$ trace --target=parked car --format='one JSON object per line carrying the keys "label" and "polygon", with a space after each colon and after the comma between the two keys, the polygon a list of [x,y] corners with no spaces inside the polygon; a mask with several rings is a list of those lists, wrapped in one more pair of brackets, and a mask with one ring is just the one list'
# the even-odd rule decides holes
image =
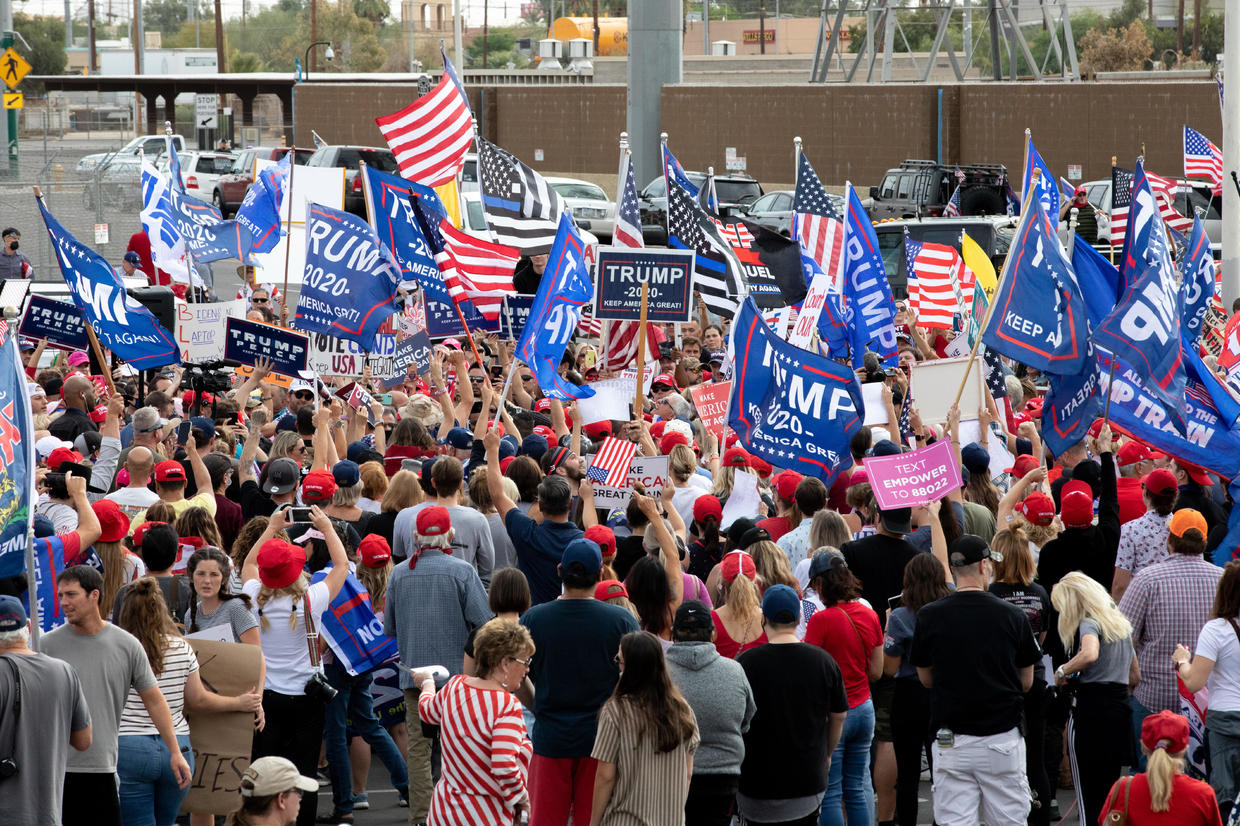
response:
{"label": "parked car", "polygon": [[[231,170],[218,178],[210,199],[221,211],[225,218],[235,213],[244,199],[248,187],[253,183],[256,160],[281,160],[289,151],[289,147],[248,147],[239,153],[233,163]],[[297,148],[294,155],[294,163],[303,166],[315,151],[311,149]]]}
{"label": "parked car", "polygon": [[[794,190],[778,190],[765,194],[750,205],[746,213],[748,219],[768,229],[787,237],[791,235],[792,208],[794,200]],[[842,215],[844,211],[844,197],[833,194],[827,194],[828,199]]]}
{"label": "parked car", "polygon": [[[661,245],[667,243],[667,192],[664,178],[659,176],[646,185],[638,195],[643,235],[646,244]],[[760,184],[750,176],[742,174],[715,175],[715,189],[719,204],[718,213],[723,216],[746,211],[763,193]],[[696,186],[701,186],[707,178],[706,172],[686,171],[686,177]]]}
{"label": "parked car", "polygon": [[393,154],[389,149],[373,147],[341,145],[320,146],[306,162],[306,167],[331,168],[345,168],[345,197],[344,204],[346,211],[366,219],[365,197],[362,179],[360,173],[360,163],[363,161],[372,168],[392,174],[399,174],[399,167]]}
{"label": "parked car", "polygon": [[[1177,179],[1174,207],[1180,213],[1189,217],[1199,214],[1215,257],[1220,257],[1222,236],[1222,196],[1212,196],[1210,185],[1199,181]],[[1111,178],[1084,182],[1088,200],[1097,210],[1099,246],[1110,241],[1110,215],[1112,204],[1111,190],[1112,186]]]}
{"label": "parked car", "polygon": [[905,229],[913,240],[948,245],[960,250],[961,232],[965,232],[985,251],[998,271],[1005,259],[1014,237],[1018,218],[1005,216],[969,216],[961,217],[889,220],[874,225],[888,280],[895,298],[907,298],[907,265],[905,251]]}
{"label": "parked car", "polygon": [[141,159],[133,156],[123,156],[111,159],[96,170],[91,179],[84,184],[83,193],[84,208],[92,210],[97,206],[131,213],[142,208],[141,172]]}
{"label": "parked car", "polygon": [[[178,153],[186,192],[192,196],[204,201],[211,201],[220,177],[231,172],[236,159],[236,153],[224,151],[208,151],[192,150]],[[155,165],[160,171],[167,172],[169,168],[169,159],[162,155]]]}
{"label": "parked car", "polygon": [[[136,137],[120,149],[113,152],[94,153],[83,156],[77,163],[75,170],[80,175],[92,175],[100,165],[119,159],[140,159],[144,154],[154,159],[166,152],[166,135],[145,135]],[[177,133],[171,137],[178,154],[185,149],[184,138]]]}
{"label": "parked car", "polygon": [[601,187],[587,181],[572,178],[554,177],[546,177],[546,181],[564,200],[580,230],[588,230],[609,244],[613,236],[616,204],[609,198]]}
{"label": "parked car", "polygon": [[940,217],[959,184],[961,188],[961,215],[1004,215],[1006,211],[1006,190],[1008,183],[1006,168],[1000,164],[949,165],[926,160],[906,160],[901,165],[886,172],[880,185],[870,188],[870,197],[865,204],[873,221],[895,218]]}

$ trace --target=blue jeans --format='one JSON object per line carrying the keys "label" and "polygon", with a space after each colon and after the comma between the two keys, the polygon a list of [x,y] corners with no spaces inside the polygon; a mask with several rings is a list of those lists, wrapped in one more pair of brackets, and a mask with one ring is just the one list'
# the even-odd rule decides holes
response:
{"label": "blue jeans", "polygon": [[869,826],[873,823],[875,802],[869,771],[869,759],[875,724],[875,717],[872,699],[868,700],[848,711],[839,742],[832,755],[828,787],[825,794],[819,818],[819,826],[844,826],[845,822],[852,826]]}
{"label": "blue jeans", "polygon": [[333,805],[336,812],[352,813],[354,806],[346,724],[372,747],[389,772],[392,784],[402,796],[408,797],[408,775],[405,759],[374,714],[371,690],[372,679],[369,672],[352,677],[338,662],[325,663],[325,673],[330,683],[339,693],[326,707],[325,720],[325,746],[332,786]]}
{"label": "blue jeans", "polygon": [[[175,823],[181,804],[190,789],[180,789],[171,768],[171,754],[159,735],[123,735],[118,738],[118,767],[121,820],[126,826],[171,826]],[[193,771],[194,757],[188,735],[179,735],[177,739],[183,756]]]}
{"label": "blue jeans", "polygon": [[[1133,725],[1135,742],[1140,744],[1142,724],[1145,718],[1153,713],[1138,700],[1135,694],[1131,694],[1128,701],[1133,713]],[[1133,774],[1146,772],[1146,757],[1139,747],[1136,751],[1136,762],[1132,767]]]}

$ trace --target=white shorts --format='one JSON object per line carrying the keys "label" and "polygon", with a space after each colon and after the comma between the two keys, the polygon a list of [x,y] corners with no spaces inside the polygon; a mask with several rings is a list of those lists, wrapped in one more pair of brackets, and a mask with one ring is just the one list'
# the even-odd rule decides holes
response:
{"label": "white shorts", "polygon": [[1025,745],[1018,728],[1006,732],[987,736],[955,735],[954,745],[946,749],[934,742],[932,790],[934,818],[938,826],[975,826],[979,821],[979,813],[988,826],[1024,826],[1031,806],[1031,796],[1026,774],[1026,758]]}

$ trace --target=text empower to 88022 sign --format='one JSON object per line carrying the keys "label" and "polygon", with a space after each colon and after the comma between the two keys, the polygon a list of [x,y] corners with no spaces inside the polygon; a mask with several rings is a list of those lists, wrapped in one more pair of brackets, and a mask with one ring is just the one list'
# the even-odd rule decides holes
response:
{"label": "text empower to 88022 sign", "polygon": [[598,249],[595,317],[599,319],[636,321],[640,319],[642,284],[648,284],[647,322],[684,322],[689,320],[692,308],[694,255],[692,250],[638,250],[608,247]]}

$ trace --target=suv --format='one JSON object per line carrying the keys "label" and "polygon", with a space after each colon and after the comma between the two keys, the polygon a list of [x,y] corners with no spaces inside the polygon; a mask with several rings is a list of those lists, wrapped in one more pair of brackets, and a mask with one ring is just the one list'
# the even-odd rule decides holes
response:
{"label": "suv", "polygon": [[[658,176],[644,187],[638,197],[643,236],[646,244],[662,245],[667,243],[667,191],[664,176]],[[743,174],[715,175],[715,188],[719,203],[718,215],[725,216],[735,213],[743,213],[764,193],[759,183],[753,177]],[[707,179],[706,173],[686,170],[686,175],[693,184],[700,187]]]}
{"label": "suv", "polygon": [[958,184],[961,188],[961,215],[1004,215],[1006,211],[1006,189],[1008,182],[1006,167],[1000,164],[949,165],[926,160],[906,160],[897,168],[888,170],[879,186],[871,187],[868,208],[872,221],[941,216]]}
{"label": "suv", "polygon": [[359,164],[363,161],[372,168],[387,173],[399,175],[399,167],[392,152],[385,148],[343,145],[326,145],[318,148],[305,163],[306,167],[335,168],[345,168],[345,191],[344,206],[347,211],[364,219],[366,218],[365,198]]}
{"label": "suv", "polygon": [[[232,165],[231,170],[218,178],[212,191],[212,203],[221,210],[222,215],[226,218],[235,213],[244,199],[247,190],[254,180],[255,164],[257,160],[266,160],[279,161],[289,152],[289,147],[249,147],[239,153]],[[313,150],[297,148],[294,157],[294,163],[304,165],[313,154]]]}
{"label": "suv", "polygon": [[[235,153],[226,151],[209,151],[192,150],[178,153],[186,193],[207,202],[212,200],[218,178],[232,171],[236,157]],[[168,172],[168,158],[163,155],[155,165],[162,172]]]}
{"label": "suv", "polygon": [[901,219],[886,221],[874,225],[888,280],[895,298],[907,298],[907,265],[905,251],[905,228],[913,240],[948,245],[960,250],[961,231],[966,232],[990,258],[997,271],[1001,268],[1015,235],[1018,218],[1005,216],[971,216],[966,217],[932,218],[907,220]]}
{"label": "suv", "polygon": [[[147,135],[136,137],[123,147],[115,152],[94,153],[83,156],[77,163],[75,170],[78,174],[89,176],[94,174],[99,166],[108,164],[117,159],[140,159],[145,154],[154,159],[166,152],[166,135]],[[177,133],[171,136],[176,151],[181,154],[185,149],[184,138]]]}
{"label": "suv", "polygon": [[[1199,181],[1177,179],[1174,206],[1179,213],[1190,217],[1199,212],[1212,250],[1216,258],[1221,255],[1222,217],[1222,196],[1212,196],[1210,185]],[[1108,178],[1083,183],[1089,201],[1098,212],[1098,245],[1104,248],[1110,241],[1110,221],[1112,180]]]}

